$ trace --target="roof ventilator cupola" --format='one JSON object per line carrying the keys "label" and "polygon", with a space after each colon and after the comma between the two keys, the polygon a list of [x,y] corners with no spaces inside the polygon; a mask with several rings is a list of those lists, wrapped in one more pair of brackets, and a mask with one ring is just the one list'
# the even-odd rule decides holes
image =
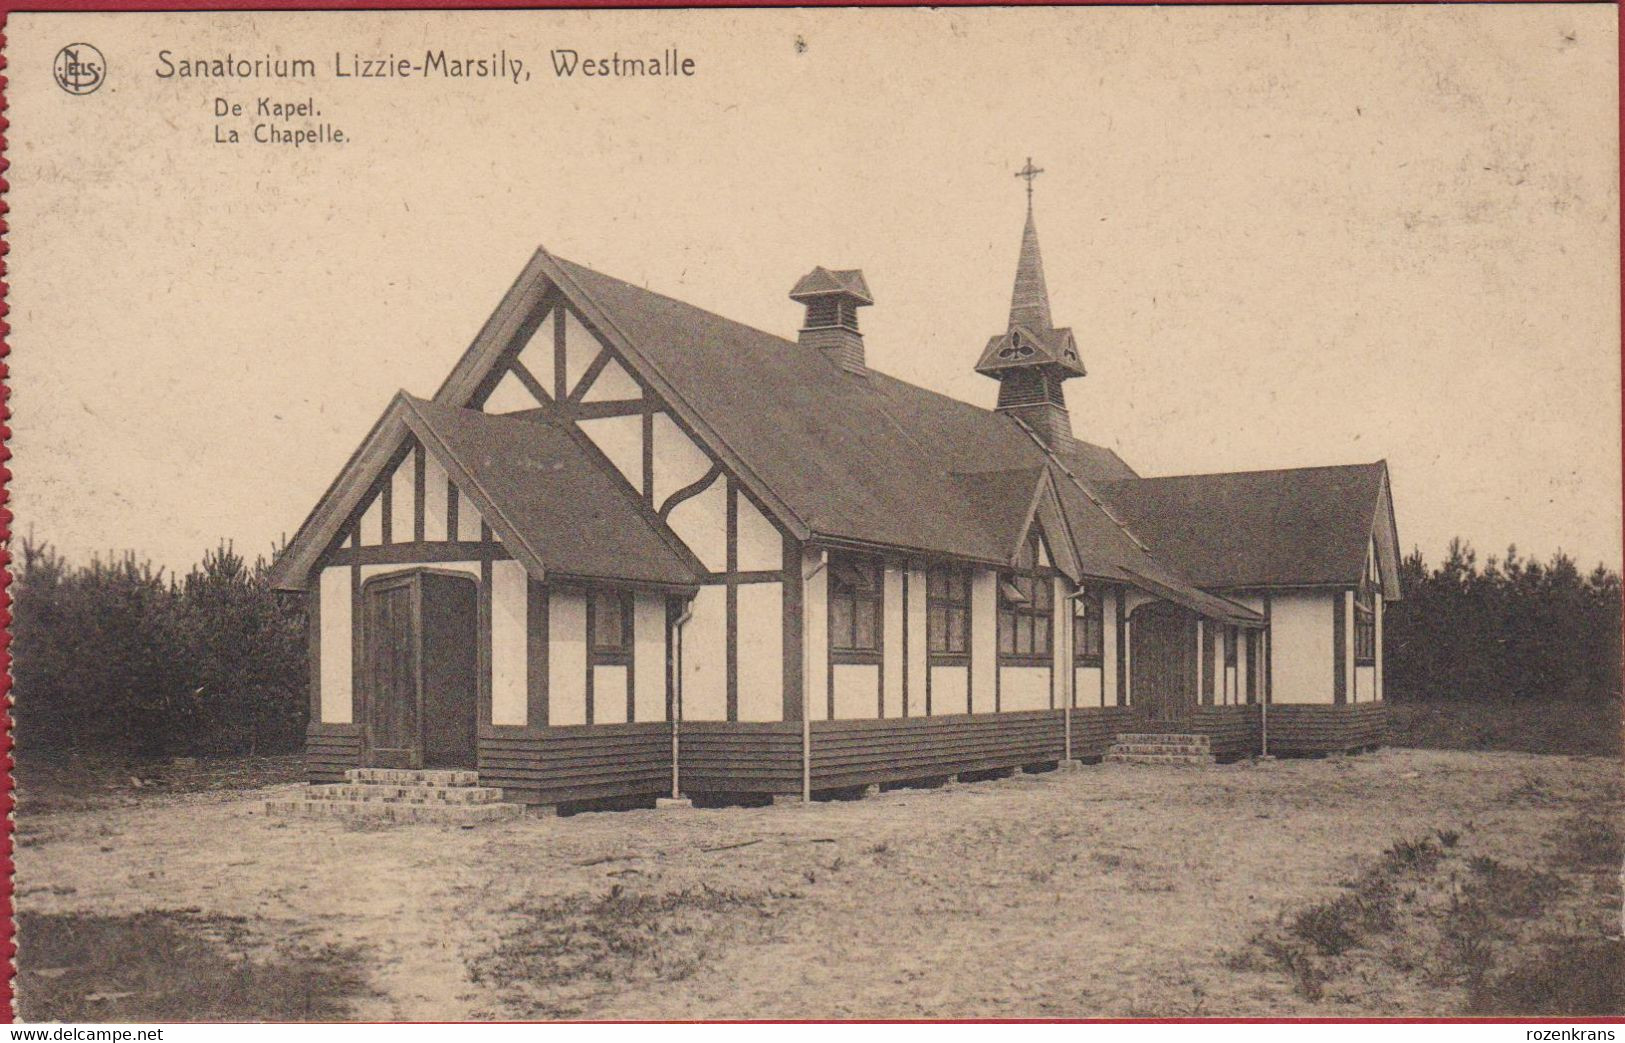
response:
{"label": "roof ventilator cupola", "polygon": [[859,375],[867,375],[863,339],[858,326],[857,309],[874,303],[861,270],[834,270],[818,267],[797,281],[789,297],[806,306],[806,317],[797,339],[801,345],[819,350],[844,370]]}

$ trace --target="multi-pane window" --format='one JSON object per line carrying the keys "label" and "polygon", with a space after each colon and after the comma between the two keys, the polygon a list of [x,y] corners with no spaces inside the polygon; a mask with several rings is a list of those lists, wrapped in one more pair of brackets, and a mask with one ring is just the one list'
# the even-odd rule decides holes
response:
{"label": "multi-pane window", "polygon": [[866,559],[851,556],[840,555],[831,557],[829,568],[829,591],[831,647],[834,652],[856,657],[873,657],[881,651],[882,571],[879,565]]}
{"label": "multi-pane window", "polygon": [[1354,640],[1355,664],[1365,666],[1374,665],[1376,653],[1375,597],[1374,587],[1371,583],[1365,583],[1357,590],[1355,599]]}
{"label": "multi-pane window", "polygon": [[1074,641],[1076,662],[1080,665],[1089,666],[1100,666],[1103,661],[1103,600],[1099,590],[1086,590],[1076,601],[1077,606],[1074,617]]}
{"label": "multi-pane window", "polygon": [[959,568],[943,567],[929,569],[926,574],[927,588],[928,649],[932,656],[942,659],[966,656],[969,652],[970,606],[970,572]]}
{"label": "multi-pane window", "polygon": [[610,589],[596,589],[590,592],[590,608],[592,628],[591,645],[592,657],[595,663],[610,664],[629,662],[632,648],[632,615],[631,596],[629,592]]}
{"label": "multi-pane window", "polygon": [[998,636],[1001,659],[1013,662],[1034,661],[1046,664],[1051,651],[1053,604],[1052,580],[1047,576],[1016,573],[1008,573],[1001,576],[999,586]]}

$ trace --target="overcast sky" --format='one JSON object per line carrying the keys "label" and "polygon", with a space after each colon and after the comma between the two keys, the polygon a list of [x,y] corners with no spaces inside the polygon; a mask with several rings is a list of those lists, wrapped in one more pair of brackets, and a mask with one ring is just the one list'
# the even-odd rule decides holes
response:
{"label": "overcast sky", "polygon": [[[878,303],[863,314],[871,366],[988,406],[996,386],[971,372],[979,348],[1004,325],[1024,206],[1015,171],[1029,153],[1040,167],[1036,210],[1057,323],[1074,327],[1089,374],[1068,387],[1075,428],[1148,475],[1389,460],[1401,541],[1436,559],[1453,534],[1495,553],[1511,542],[1542,557],[1561,546],[1589,564],[1620,561],[1617,45],[1613,6],[1452,7],[738,12],[13,17],[7,29],[12,124],[13,491],[17,525],[76,557],[123,547],[182,568],[222,537],[255,554],[295,529],[397,389],[431,395],[539,242],[557,254],[789,337],[800,319],[787,290],[812,265],[862,267]],[[262,94],[312,99],[351,144],[299,150],[212,145],[214,97],[251,104]],[[506,49],[535,72],[528,81],[332,80],[332,52],[415,56],[437,47],[479,55]],[[307,83],[159,80],[156,54],[312,56],[322,76]],[[546,65],[553,47],[641,55],[674,46],[697,67],[687,80],[557,80]],[[106,53],[108,81],[94,96],[67,96],[48,76],[58,47],[82,38]]]}

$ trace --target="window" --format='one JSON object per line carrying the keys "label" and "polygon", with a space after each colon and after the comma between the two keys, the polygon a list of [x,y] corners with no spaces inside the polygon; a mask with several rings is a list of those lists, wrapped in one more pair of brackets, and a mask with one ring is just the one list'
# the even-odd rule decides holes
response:
{"label": "window", "polygon": [[1357,590],[1355,598],[1354,640],[1355,662],[1357,666],[1371,666],[1375,664],[1376,649],[1375,597],[1373,584],[1365,583]]}
{"label": "window", "polygon": [[881,646],[882,571],[879,565],[864,559],[847,556],[831,556],[829,568],[829,604],[832,651],[845,655],[849,661],[877,662]]}
{"label": "window", "polygon": [[1101,666],[1103,661],[1103,602],[1101,594],[1094,590],[1085,590],[1076,601],[1074,620],[1074,640],[1076,663],[1086,666]]}
{"label": "window", "polygon": [[1234,626],[1226,626],[1223,632],[1224,665],[1228,667],[1236,667],[1238,650],[1238,628]]}
{"label": "window", "polygon": [[970,597],[970,576],[968,570],[944,567],[928,569],[927,575],[928,648],[930,653],[940,661],[967,656],[969,651]]}
{"label": "window", "polygon": [[1047,664],[1051,651],[1051,631],[1053,591],[1051,579],[1046,575],[1004,574],[999,583],[999,649],[1002,661],[1040,665]]}
{"label": "window", "polygon": [[597,589],[590,592],[591,653],[593,662],[603,664],[625,664],[630,662],[632,643],[632,618],[631,595],[626,591]]}

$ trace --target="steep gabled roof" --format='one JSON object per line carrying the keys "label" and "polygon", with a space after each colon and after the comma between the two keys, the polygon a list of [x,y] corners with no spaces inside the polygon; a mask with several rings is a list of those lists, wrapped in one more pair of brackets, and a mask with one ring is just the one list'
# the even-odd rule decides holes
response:
{"label": "steep gabled roof", "polygon": [[1098,490],[1157,557],[1198,585],[1213,588],[1340,585],[1358,584],[1372,539],[1377,539],[1386,597],[1397,597],[1397,538],[1394,534],[1385,462],[1370,464],[1148,478],[1097,483]]}
{"label": "steep gabled roof", "polygon": [[551,574],[608,578],[680,588],[696,584],[696,570],[633,505],[612,476],[603,470],[566,431],[546,423],[493,416],[425,401],[400,392],[273,566],[271,580],[278,589],[300,589],[324,550],[332,544],[407,436],[416,436],[516,558],[539,580]]}
{"label": "steep gabled roof", "polygon": [[482,495],[495,515],[486,517],[495,529],[498,520],[536,556],[545,573],[644,582],[678,587],[693,585],[698,579],[694,570],[632,502],[614,475],[603,470],[563,428],[539,420],[518,420],[406,397],[409,404],[422,421],[422,440],[431,450],[438,444],[449,473],[462,475],[470,492]]}
{"label": "steep gabled roof", "polygon": [[[1386,563],[1397,552],[1384,468],[1370,496],[1371,479],[1275,484],[1248,474],[1142,481],[1112,450],[1080,442],[1061,450],[1046,449],[1020,421],[880,374],[854,376],[793,342],[538,251],[430,403],[399,395],[277,563],[278,586],[298,587],[408,428],[441,457],[448,472],[467,481],[481,511],[531,570],[689,586],[701,570],[690,554],[647,518],[567,431],[541,420],[493,417],[461,407],[548,296],[561,294],[796,538],[874,546],[995,563],[1010,562],[1028,525],[1039,518],[1067,574],[1130,583],[1218,619],[1257,625],[1259,613],[1200,588],[1297,584],[1307,575],[1339,577],[1362,566],[1364,542],[1352,553],[1351,518],[1364,504],[1366,539],[1375,532]],[[812,288],[867,293],[845,272],[820,271]],[[1298,515],[1322,518],[1321,523],[1288,524]]]}
{"label": "steep gabled roof", "polygon": [[[1005,561],[1016,534],[987,532],[982,518],[964,509],[963,489],[953,475],[1025,469],[1036,473],[1047,465],[1044,455],[1009,418],[872,371],[863,379],[844,373],[819,354],[787,340],[560,259],[562,273],[587,296],[625,338],[632,352],[653,366],[675,394],[805,528],[805,534],[994,561]],[[1085,445],[1079,450],[1079,466],[1118,475],[1131,473],[1111,451]],[[1032,500],[1032,485],[1021,494],[1024,506]]]}

